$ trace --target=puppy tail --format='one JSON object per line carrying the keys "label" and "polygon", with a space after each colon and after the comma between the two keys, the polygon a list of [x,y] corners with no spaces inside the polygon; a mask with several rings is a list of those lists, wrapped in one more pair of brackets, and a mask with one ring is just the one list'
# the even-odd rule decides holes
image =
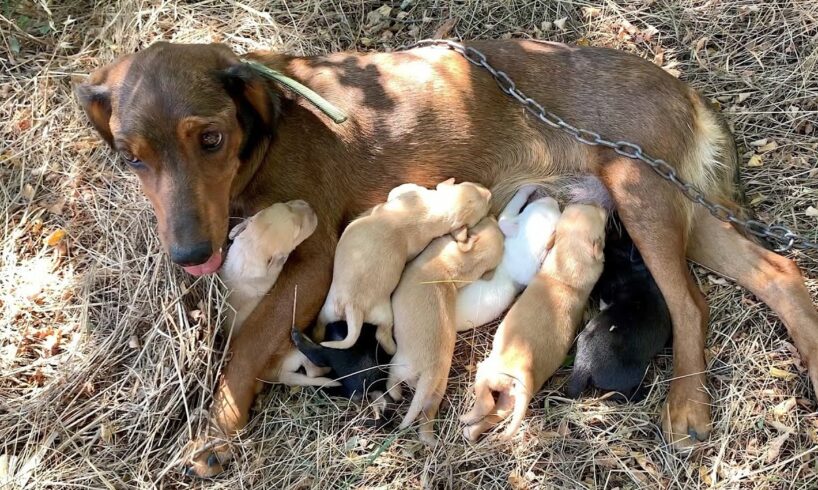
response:
{"label": "puppy tail", "polygon": [[590,381],[591,375],[590,371],[581,366],[575,364],[571,374],[567,382],[564,391],[567,396],[574,399],[578,398],[587,387]]}
{"label": "puppy tail", "polygon": [[572,204],[587,204],[599,206],[604,209],[609,213],[613,211],[615,207],[612,197],[605,186],[600,179],[594,176],[573,177],[567,184],[567,188],[566,193],[568,202]]}
{"label": "puppy tail", "polygon": [[347,335],[345,339],[337,341],[325,341],[321,343],[322,346],[335,349],[348,349],[355,345],[360,335],[364,321],[364,312],[359,308],[353,305],[349,304],[345,307],[345,313],[347,325]]}

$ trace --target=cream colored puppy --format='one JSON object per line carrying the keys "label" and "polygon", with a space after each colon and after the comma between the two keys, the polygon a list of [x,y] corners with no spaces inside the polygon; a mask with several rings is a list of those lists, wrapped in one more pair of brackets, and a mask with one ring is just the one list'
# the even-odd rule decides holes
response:
{"label": "cream colored puppy", "polygon": [[[511,420],[504,434],[506,439],[516,434],[526,413],[531,398],[562,363],[573,341],[590,293],[603,269],[603,254],[607,213],[601,208],[589,205],[574,204],[566,206],[557,224],[553,247],[547,255],[539,271],[501,323],[495,335],[491,353],[478,367],[474,387],[475,401],[472,410],[460,418],[467,426],[463,432],[469,440],[475,440],[486,430],[512,414]],[[493,392],[499,393],[498,401],[494,399]]]}
{"label": "cream colored puppy", "polygon": [[390,297],[397,286],[406,263],[420,253],[435,238],[454,232],[460,238],[465,236],[465,227],[474,226],[488,213],[491,194],[489,190],[477,184],[466,182],[454,185],[454,178],[437,185],[435,191],[419,186],[403,184],[390,193],[391,199],[351,222],[343,232],[336,249],[332,284],[327,298],[318,318],[318,327],[345,318],[348,328],[348,335],[344,340],[321,343],[328,348],[348,348],[355,344],[364,322],[377,325],[377,339],[390,355],[397,350],[392,335],[393,316]]}
{"label": "cream colored puppy", "polygon": [[503,236],[494,218],[486,218],[470,230],[466,243],[459,242],[448,236],[437,238],[413,261],[408,265],[393,296],[392,304],[394,311],[397,351],[392,360],[387,386],[391,397],[396,400],[401,398],[401,383],[405,382],[416,389],[410,407],[400,426],[406,428],[422,413],[423,421],[419,432],[421,440],[428,444],[434,443],[433,421],[446,388],[456,339],[455,306],[458,289],[496,267],[503,255]]}
{"label": "cream colored puppy", "polygon": [[[229,236],[233,241],[219,274],[229,291],[227,317],[223,326],[227,334],[235,335],[253,310],[274,285],[290,253],[315,231],[317,224],[317,216],[306,201],[295,200],[284,203],[277,203],[264,209],[232,229]],[[335,381],[322,377],[328,370],[314,365],[294,347],[270,376],[270,381],[276,381],[291,385],[338,385]],[[306,375],[297,372],[303,365]]]}

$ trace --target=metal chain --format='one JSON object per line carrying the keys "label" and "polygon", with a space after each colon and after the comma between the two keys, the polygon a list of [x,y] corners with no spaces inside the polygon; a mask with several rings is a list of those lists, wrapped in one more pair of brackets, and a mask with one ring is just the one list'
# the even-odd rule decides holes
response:
{"label": "metal chain", "polygon": [[503,92],[517,100],[526,110],[548,126],[568,133],[581,143],[592,146],[603,146],[611,149],[620,155],[644,162],[665,180],[670,182],[690,200],[703,206],[718,219],[743,229],[749,234],[775,242],[779,247],[776,252],[785,252],[792,249],[813,250],[818,249],[818,243],[813,242],[781,225],[771,225],[752,219],[743,219],[737,216],[728,208],[720,204],[708,200],[700,190],[680,178],[675,169],[664,160],[653,158],[646,154],[639,145],[625,141],[610,141],[595,132],[573,126],[554,113],[548,111],[540,104],[526,95],[506,73],[493,67],[482,52],[454,41],[427,39],[399,49],[402,50],[433,46],[444,46],[458,53],[471,63],[488,71]]}

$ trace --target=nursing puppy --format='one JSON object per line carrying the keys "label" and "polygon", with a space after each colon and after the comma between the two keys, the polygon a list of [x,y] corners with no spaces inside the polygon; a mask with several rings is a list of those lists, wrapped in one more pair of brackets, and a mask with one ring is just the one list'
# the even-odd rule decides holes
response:
{"label": "nursing puppy", "polygon": [[[277,203],[264,209],[233,228],[228,235],[233,241],[219,275],[229,290],[227,317],[223,327],[227,335],[236,335],[247,317],[274,285],[289,255],[296,247],[313,233],[317,225],[317,217],[309,204],[301,200],[294,200],[286,203]],[[316,366],[297,350],[293,350],[280,361],[271,371],[272,377],[267,381],[276,381],[292,385],[338,385],[329,378],[320,377],[329,370]],[[303,367],[307,375],[296,372]]]}
{"label": "nursing puppy", "polygon": [[395,401],[402,398],[401,383],[404,382],[415,388],[415,395],[399,428],[406,428],[422,413],[423,419],[419,432],[421,441],[431,445],[434,441],[433,421],[445,392],[456,339],[455,306],[457,292],[459,288],[497,266],[503,255],[503,236],[494,218],[486,218],[470,230],[467,242],[461,243],[448,236],[437,238],[414,260],[408,265],[394,294],[392,304],[394,310],[397,351],[393,359],[388,382],[389,394]]}
{"label": "nursing puppy", "polygon": [[490,191],[482,186],[467,182],[455,184],[453,178],[437,185],[436,191],[417,186],[399,186],[400,190],[387,202],[374,207],[371,211],[351,222],[344,231],[336,247],[332,284],[318,320],[319,328],[331,322],[343,319],[347,320],[348,332],[345,340],[322,342],[325,347],[344,349],[354,345],[365,322],[377,325],[376,337],[388,353],[393,354],[396,348],[392,335],[393,316],[390,297],[397,286],[406,263],[415,257],[435,238],[450,233],[466,234],[463,228],[473,226],[485,216],[489,209]]}
{"label": "nursing puppy", "polygon": [[639,388],[649,363],[667,344],[671,337],[672,324],[668,308],[660,291],[634,244],[622,225],[612,228],[606,239],[604,270],[592,294],[600,303],[600,313],[590,321],[577,338],[577,350],[573,370],[564,393],[574,399],[584,391],[589,384],[606,391],[615,391],[630,399],[639,399],[644,397]]}
{"label": "nursing puppy", "polygon": [[559,205],[555,199],[548,197],[538,199],[525,205],[538,186],[525,186],[518,191],[500,215],[499,225],[505,237],[503,259],[489,279],[480,279],[465,286],[458,292],[456,311],[456,325],[459,332],[486,324],[498,318],[512,303],[517,296],[531,280],[537,272],[543,261],[560,215]]}
{"label": "nursing puppy", "polygon": [[[376,326],[365,322],[360,336],[353,346],[347,349],[335,349],[322,346],[314,342],[297,328],[293,328],[291,334],[296,347],[315,365],[332,369],[329,375],[340,383],[339,391],[343,396],[354,399],[360,399],[371,393],[377,397],[385,393],[388,370],[388,365],[392,357],[380,346],[375,337]],[[345,338],[347,334],[346,321],[337,321],[325,326],[325,340],[340,340]]]}
{"label": "nursing puppy", "polygon": [[228,302],[230,306],[224,326],[226,333],[235,335],[248,316],[260,301],[270,290],[275,283],[289,255],[296,247],[313,233],[317,225],[317,216],[308,204],[300,199],[284,203],[276,203],[266,208],[232,228],[228,237],[233,240],[219,275],[229,290]]}
{"label": "nursing puppy", "polygon": [[[478,366],[474,387],[475,401],[472,410],[460,418],[467,426],[463,432],[469,440],[476,440],[485,430],[512,414],[512,418],[504,434],[507,439],[516,434],[526,413],[531,398],[560,365],[572,342],[592,288],[602,272],[605,234],[606,211],[596,206],[574,204],[566,206],[558,223],[553,247],[547,255],[540,270],[511,309],[496,331],[490,356]],[[493,392],[499,393],[498,401],[494,399]]]}

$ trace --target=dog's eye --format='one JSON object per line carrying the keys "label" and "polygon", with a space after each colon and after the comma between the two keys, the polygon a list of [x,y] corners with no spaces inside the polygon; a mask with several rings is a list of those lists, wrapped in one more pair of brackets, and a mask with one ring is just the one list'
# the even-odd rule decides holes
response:
{"label": "dog's eye", "polygon": [[202,148],[206,150],[211,151],[218,149],[221,145],[223,141],[223,137],[222,133],[215,131],[208,131],[201,133],[200,140]]}
{"label": "dog's eye", "polygon": [[132,167],[139,168],[143,166],[141,161],[130,152],[131,151],[123,150],[120,152],[123,159],[128,165]]}

